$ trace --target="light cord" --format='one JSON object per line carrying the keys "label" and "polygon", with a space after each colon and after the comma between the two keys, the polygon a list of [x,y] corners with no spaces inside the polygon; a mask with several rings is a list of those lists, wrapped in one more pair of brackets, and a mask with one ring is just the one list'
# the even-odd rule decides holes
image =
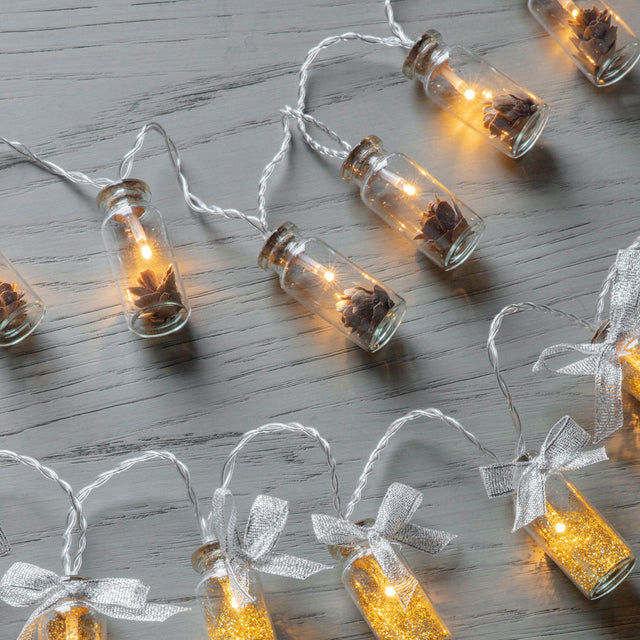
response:
{"label": "light cord", "polygon": [[221,485],[222,489],[228,489],[236,466],[237,456],[244,447],[256,437],[260,435],[285,432],[300,433],[315,440],[320,446],[324,452],[329,469],[332,491],[332,503],[337,516],[341,517],[342,512],[338,477],[335,458],[332,453],[330,443],[322,437],[316,429],[308,427],[296,422],[290,423],[269,423],[249,431],[244,434],[233,449],[228,455],[224,463],[221,474]]}
{"label": "light cord", "polygon": [[[101,474],[90,484],[79,491],[78,499],[81,504],[93,491],[107,483],[112,478],[127,471],[137,464],[160,459],[173,464],[186,487],[188,497],[193,507],[201,538],[205,540],[207,536],[207,527],[206,522],[200,510],[196,493],[192,483],[188,467],[169,451],[146,451],[140,455],[125,460],[113,468]],[[77,546],[73,561],[73,573],[77,574],[82,566],[83,554],[86,547],[86,525],[78,538]],[[67,519],[67,529],[64,536],[70,535],[75,525],[76,514],[70,510]]]}
{"label": "light cord", "polygon": [[395,20],[393,8],[391,7],[392,0],[385,0],[384,3],[385,12],[389,26],[392,32],[403,44],[407,48],[411,48],[415,42],[408,37],[401,25]]}
{"label": "light cord", "polygon": [[384,435],[370,455],[362,473],[358,480],[356,487],[345,511],[345,519],[349,519],[355,508],[362,498],[362,494],[374,465],[387,446],[390,440],[405,424],[418,418],[437,419],[452,427],[479,449],[483,454],[489,456],[496,462],[500,462],[499,457],[479,440],[474,434],[469,431],[458,421],[435,408],[414,410],[391,423]]}
{"label": "light cord", "polygon": [[70,575],[73,573],[70,552],[72,544],[72,538],[73,530],[77,524],[80,536],[86,535],[87,522],[83,514],[82,503],[79,497],[75,493],[70,485],[58,475],[55,471],[39,462],[37,459],[27,456],[21,455],[9,450],[0,450],[0,459],[4,459],[13,461],[22,464],[35,470],[47,479],[51,480],[57,484],[69,498],[71,505],[71,511],[74,517],[74,526],[66,529],[63,535],[64,544],[61,556],[63,568],[65,575]]}
{"label": "light cord", "polygon": [[534,310],[552,314],[557,317],[561,317],[593,333],[595,330],[592,324],[573,315],[547,305],[537,304],[530,302],[506,305],[492,320],[490,327],[486,346],[489,360],[493,368],[499,388],[506,400],[509,411],[517,436],[517,440],[515,452],[516,458],[520,457],[526,451],[526,446],[520,416],[514,404],[511,392],[501,372],[498,351],[496,345],[496,339],[505,317],[519,312]]}

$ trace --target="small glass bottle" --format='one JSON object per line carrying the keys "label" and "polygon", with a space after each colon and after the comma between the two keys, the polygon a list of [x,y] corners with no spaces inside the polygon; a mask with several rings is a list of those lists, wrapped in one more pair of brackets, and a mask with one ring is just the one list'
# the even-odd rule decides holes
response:
{"label": "small glass bottle", "polygon": [[600,0],[528,0],[529,10],[542,26],[570,57],[583,74],[596,86],[602,87],[614,84],[627,74],[637,62],[640,56],[640,43],[632,31],[608,5]]}
{"label": "small glass bottle", "polygon": [[203,576],[196,590],[196,595],[201,604],[206,625],[209,640],[227,640],[231,637],[235,640],[276,640],[276,636],[263,599],[262,590],[257,576],[250,568],[250,593],[256,600],[243,606],[236,602],[231,592],[229,576],[225,566],[223,554],[218,543],[213,542],[203,546],[194,553],[192,559],[193,568]]}
{"label": "small glass bottle", "polygon": [[[37,631],[36,640],[107,640],[107,628],[106,617],[94,610],[81,599],[66,598],[60,601],[45,611],[37,620]],[[81,580],[81,578],[71,577],[68,580]]]}
{"label": "small glass bottle", "polygon": [[604,596],[617,587],[631,571],[635,563],[635,556],[613,527],[591,506],[570,481],[561,472],[554,472],[547,477],[546,488],[547,513],[531,522],[525,529],[584,595],[591,600]]}
{"label": "small glass bottle", "polygon": [[33,290],[17,271],[9,260],[0,252],[0,346],[8,346],[18,343],[33,332],[42,319],[45,313],[45,306]]}
{"label": "small glass bottle", "polygon": [[[640,401],[640,340],[638,336],[624,336],[618,341],[617,348],[618,356],[621,364],[622,372],[622,388],[632,395]],[[606,320],[599,328],[592,339],[592,343],[600,343],[604,341],[610,326],[609,320]]]}
{"label": "small glass bottle", "polygon": [[353,149],[342,166],[341,175],[345,181],[357,183],[363,203],[412,243],[420,251],[445,271],[451,270],[464,262],[471,254],[477,245],[484,230],[484,223],[473,211],[450,191],[404,154],[386,152],[380,139],[373,135],[367,137]]}
{"label": "small glass bottle", "polygon": [[103,189],[97,197],[98,207],[106,216],[102,226],[102,234],[129,328],[138,335],[145,338],[165,335],[176,331],[185,325],[190,315],[190,306],[160,212],[149,203],[151,195],[148,187],[142,180],[128,179]]}
{"label": "small glass bottle", "polygon": [[[342,574],[343,584],[376,638],[382,640],[452,640],[451,634],[439,617],[423,588],[418,583],[406,608],[381,568],[367,544],[329,546],[330,553],[337,559],[345,562]],[[405,560],[398,551],[394,550],[400,561],[409,570]]]}
{"label": "small glass bottle", "polygon": [[404,63],[403,72],[408,78],[416,78],[423,83],[427,95],[442,108],[460,119],[474,130],[488,137],[493,144],[509,157],[518,158],[531,149],[543,130],[549,115],[549,108],[545,103],[480,57],[459,45],[448,45],[443,42],[440,33],[430,29],[416,43],[410,51]]}
{"label": "small glass bottle", "polygon": [[403,299],[364,271],[351,261],[320,240],[303,236],[293,223],[288,222],[281,225],[269,238],[262,249],[258,259],[259,266],[265,270],[271,269],[278,274],[282,289],[313,312],[331,324],[359,346],[369,352],[376,352],[388,342],[399,326],[406,310],[406,304]]}

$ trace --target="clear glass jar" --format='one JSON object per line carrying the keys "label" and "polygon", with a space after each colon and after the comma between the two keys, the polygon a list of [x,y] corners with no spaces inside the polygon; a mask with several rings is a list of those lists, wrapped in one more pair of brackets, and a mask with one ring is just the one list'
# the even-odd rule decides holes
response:
{"label": "clear glass jar", "polygon": [[18,343],[33,332],[44,316],[46,307],[33,290],[5,256],[0,253],[0,346],[8,346]]}
{"label": "clear glass jar", "polygon": [[98,207],[106,216],[102,226],[102,235],[129,328],[138,335],[145,338],[165,335],[177,331],[185,325],[190,315],[190,306],[161,214],[150,202],[151,195],[148,186],[141,180],[129,179],[102,189],[97,198]]}
{"label": "clear glass jar", "polygon": [[480,57],[459,45],[448,45],[443,42],[440,33],[430,29],[416,43],[410,51],[404,63],[403,72],[408,78],[416,78],[422,82],[428,96],[442,108],[460,119],[471,128],[489,138],[492,143],[509,157],[518,158],[531,149],[543,130],[549,115],[549,108],[545,103]]}
{"label": "clear glass jar", "polygon": [[477,245],[484,231],[484,224],[480,217],[450,191],[404,154],[386,152],[379,137],[368,135],[349,155],[342,166],[341,175],[345,181],[358,184],[363,203],[407,239],[420,251],[445,271],[451,270],[464,262],[471,254]]}
{"label": "clear glass jar", "polygon": [[203,576],[196,590],[196,595],[201,604],[209,640],[227,640],[234,638],[245,640],[276,640],[276,636],[265,605],[258,576],[250,569],[250,593],[256,600],[240,607],[231,593],[230,581],[218,543],[209,543],[200,548],[193,555],[192,562],[194,569]]}
{"label": "clear glass jar", "polygon": [[80,599],[62,599],[46,611],[38,618],[37,625],[36,640],[107,640],[107,626],[106,617],[94,610]]}
{"label": "clear glass jar", "polygon": [[403,299],[364,271],[347,258],[316,238],[305,238],[293,223],[287,222],[280,226],[269,238],[262,249],[258,259],[259,266],[265,270],[272,270],[279,275],[282,289],[310,310],[328,322],[360,347],[369,352],[376,352],[388,342],[399,326],[406,310],[406,304]]}
{"label": "clear glass jar", "polygon": [[[406,608],[380,567],[367,544],[356,545],[329,547],[330,551],[335,558],[344,561],[345,565],[342,574],[343,584],[376,638],[380,640],[451,640],[452,636],[440,618],[422,587],[418,584]],[[403,557],[395,550],[398,557],[408,571],[410,571]]]}
{"label": "clear glass jar", "polygon": [[[640,401],[640,340],[638,336],[624,336],[618,341],[617,348],[618,356],[621,364],[622,374],[622,388],[632,395]],[[607,319],[598,330],[592,339],[592,343],[600,343],[604,341],[609,328],[609,322]]]}
{"label": "clear glass jar", "polygon": [[602,597],[617,587],[631,571],[635,563],[635,556],[613,527],[591,506],[570,481],[560,471],[548,475],[546,486],[547,514],[538,518],[524,528],[585,596],[592,600]]}
{"label": "clear glass jar", "polygon": [[594,85],[602,87],[614,84],[627,74],[637,62],[640,55],[640,43],[635,35],[613,10],[606,3],[599,0],[528,0],[529,10],[543,27],[571,58],[579,69]]}

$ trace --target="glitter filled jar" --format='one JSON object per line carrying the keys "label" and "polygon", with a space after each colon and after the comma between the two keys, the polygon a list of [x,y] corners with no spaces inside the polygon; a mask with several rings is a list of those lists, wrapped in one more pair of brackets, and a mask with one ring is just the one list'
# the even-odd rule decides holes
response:
{"label": "glitter filled jar", "polygon": [[581,72],[596,86],[603,87],[616,83],[630,71],[640,58],[640,41],[624,22],[606,3],[599,0],[528,0],[529,10],[542,26],[570,57]]}
{"label": "glitter filled jar", "polygon": [[[617,349],[622,371],[622,385],[623,389],[633,395],[636,399],[640,400],[640,339],[636,336],[624,336],[618,342]],[[609,329],[609,321],[607,320],[600,327],[592,339],[592,343],[599,343],[603,342]]]}
{"label": "glitter filled jar", "polygon": [[[370,550],[367,544],[329,546],[330,553],[336,558],[344,562],[342,581],[351,598],[370,628],[377,640],[451,640],[452,636],[438,615],[430,600],[418,583],[406,608]],[[394,550],[399,560],[410,574],[408,566],[398,551]]]}
{"label": "glitter filled jar", "polygon": [[18,343],[33,332],[44,316],[45,312],[45,305],[8,259],[0,253],[0,346],[8,346]]}
{"label": "glitter filled jar", "polygon": [[547,477],[546,488],[547,513],[537,518],[524,528],[585,596],[592,601],[609,593],[619,585],[631,571],[635,563],[635,557],[627,545],[609,523],[591,506],[570,481],[561,472],[554,472]]}
{"label": "glitter filled jar", "polygon": [[341,171],[342,178],[348,182],[353,182],[359,187],[362,202],[408,240],[420,251],[441,268],[448,271],[462,264],[471,254],[477,245],[484,231],[484,223],[473,211],[450,191],[404,154],[386,152],[379,137],[369,136],[354,148],[343,164]]}
{"label": "glitter filled jar", "polygon": [[315,238],[303,236],[294,223],[288,222],[280,226],[267,240],[258,258],[258,263],[261,268],[274,271],[279,277],[282,289],[308,309],[328,322],[365,351],[374,352],[383,347],[391,338],[399,326],[406,310],[406,303],[402,298],[361,269],[357,265],[322,241]]}
{"label": "glitter filled jar", "polygon": [[[105,616],[97,612],[80,599],[67,598],[60,601],[45,611],[37,620],[36,640],[107,640],[107,625]],[[73,577],[67,579],[78,579]]]}
{"label": "glitter filled jar", "polygon": [[102,189],[97,198],[98,207],[105,216],[102,226],[102,235],[129,328],[138,335],[145,338],[161,336],[177,331],[185,325],[190,315],[190,306],[161,214],[150,202],[151,195],[148,186],[142,180],[128,179]]}
{"label": "glitter filled jar", "polygon": [[265,604],[258,576],[249,568],[250,581],[249,592],[256,599],[243,606],[237,602],[231,591],[229,574],[226,569],[223,555],[218,543],[210,543],[203,546],[194,553],[192,559],[193,568],[203,576],[196,590],[196,596],[201,604],[209,640],[228,640],[232,638],[240,640],[276,640],[276,636]]}
{"label": "glitter filled jar", "polygon": [[501,151],[512,158],[519,158],[532,148],[545,126],[549,115],[549,108],[545,103],[480,57],[459,45],[446,45],[438,31],[429,30],[418,40],[410,51],[404,63],[403,72],[408,78],[421,80],[428,96],[442,108],[457,117],[470,127],[485,136]]}

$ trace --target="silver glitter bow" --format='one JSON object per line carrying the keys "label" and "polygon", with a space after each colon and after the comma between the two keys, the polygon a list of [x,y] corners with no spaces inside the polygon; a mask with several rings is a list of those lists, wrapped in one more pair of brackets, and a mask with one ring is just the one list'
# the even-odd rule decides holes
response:
{"label": "silver glitter bow", "polygon": [[[594,441],[598,442],[623,426],[623,409],[621,389],[622,381],[622,365],[620,359],[624,354],[624,345],[640,335],[640,251],[627,249],[618,252],[615,264],[610,300],[609,326],[602,343],[559,344],[549,347],[542,352],[534,366],[534,372],[544,368],[557,373],[572,375],[594,375],[596,388]],[[576,362],[557,369],[547,366],[547,359],[564,353],[576,352],[587,355]]]}
{"label": "silver glitter bow", "polygon": [[78,598],[99,613],[114,618],[136,621],[163,621],[176,614],[189,610],[180,606],[147,603],[149,588],[137,579],[114,578],[94,579],[81,579],[70,577],[62,577],[52,572],[31,564],[19,562],[11,566],[0,581],[0,599],[11,606],[20,607],[36,606],[20,634],[18,640],[31,640],[35,635],[38,619],[49,607],[66,598]]}
{"label": "silver glitter bow", "polygon": [[322,514],[313,514],[312,519],[315,533],[319,541],[329,545],[341,545],[368,544],[374,557],[406,608],[418,583],[416,579],[399,558],[393,548],[392,544],[402,543],[431,554],[437,554],[456,536],[447,532],[425,528],[408,522],[418,508],[422,500],[422,493],[404,484],[394,483],[388,489],[383,499],[374,523],[370,527],[356,524],[344,519]]}
{"label": "silver glitter bow", "polygon": [[581,468],[608,459],[604,447],[587,451],[583,450],[590,441],[590,436],[570,416],[565,416],[552,427],[545,439],[539,453],[527,461],[521,459],[505,464],[496,464],[479,468],[489,498],[494,498],[515,493],[515,521],[512,531],[516,531],[547,512],[547,507],[545,486],[549,475],[555,472]]}
{"label": "silver glitter bow", "polygon": [[231,592],[238,606],[242,607],[255,600],[251,593],[250,569],[266,573],[303,580],[316,573],[330,567],[326,565],[294,556],[272,552],[286,523],[288,515],[288,503],[278,498],[262,495],[257,496],[251,508],[243,539],[241,541],[237,529],[237,512],[231,492],[220,487],[214,494],[209,522],[224,555],[224,560],[230,580]]}
{"label": "silver glitter bow", "polygon": [[6,536],[0,527],[0,557],[6,556],[10,553],[11,549],[11,545],[10,545]]}

